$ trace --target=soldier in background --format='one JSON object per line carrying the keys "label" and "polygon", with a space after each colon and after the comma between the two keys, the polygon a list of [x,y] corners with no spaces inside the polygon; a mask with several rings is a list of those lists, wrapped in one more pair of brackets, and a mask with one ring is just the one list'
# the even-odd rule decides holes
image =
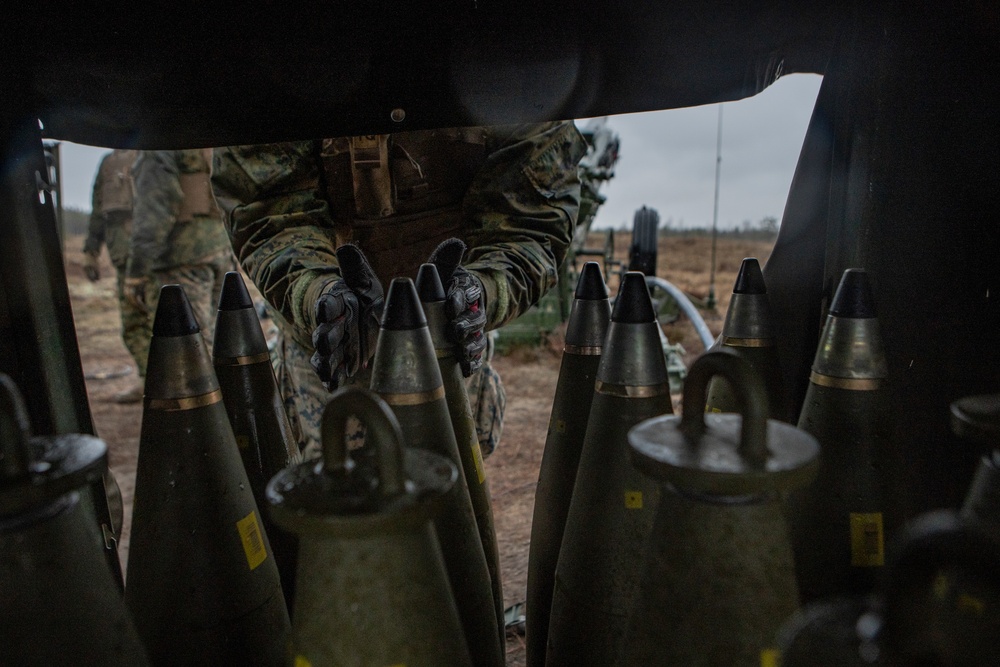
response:
{"label": "soldier in background", "polygon": [[[302,431],[300,442],[307,456],[318,450],[318,422],[331,390],[340,384],[365,381],[365,368],[373,354],[384,292],[393,276],[414,277],[442,241],[457,236],[469,247],[446,287],[452,307],[452,331],[464,372],[468,377],[480,368],[487,345],[486,331],[502,326],[524,312],[552,287],[571,240],[581,198],[577,166],[587,147],[572,122],[519,126],[448,129],[216,149],[213,182],[238,259],[276,314],[283,337],[278,376],[286,399],[292,399]],[[487,371],[472,393],[488,395],[478,406],[487,431],[496,431],[502,417],[502,395],[495,372]],[[334,249],[354,243],[350,264],[340,266]],[[496,436],[480,433],[484,453],[491,451]]]}
{"label": "soldier in background", "polygon": [[220,211],[212,194],[210,181],[211,149],[144,151],[133,168],[136,195],[133,225],[126,268],[125,289],[126,299],[147,315],[142,325],[144,346],[141,352],[144,359],[147,354],[160,288],[167,284],[179,284],[184,288],[205,339],[211,347],[215,322],[215,313],[226,272],[236,268]]}
{"label": "soldier in background", "polygon": [[98,259],[103,245],[107,245],[110,260],[116,272],[118,297],[123,341],[135,363],[138,377],[129,388],[114,396],[114,401],[126,403],[140,400],[142,396],[141,378],[145,377],[146,357],[145,352],[148,348],[148,337],[144,342],[146,314],[134,306],[125,296],[124,288],[126,263],[128,257],[134,199],[134,186],[131,169],[139,153],[134,150],[115,149],[102,158],[95,178],[92,195],[92,210],[88,225],[88,234],[84,244],[84,274],[93,283],[100,279]]}

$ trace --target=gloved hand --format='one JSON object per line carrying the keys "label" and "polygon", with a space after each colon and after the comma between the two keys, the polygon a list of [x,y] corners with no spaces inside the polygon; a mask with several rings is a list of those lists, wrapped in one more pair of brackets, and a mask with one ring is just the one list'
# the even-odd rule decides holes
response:
{"label": "gloved hand", "polygon": [[123,290],[125,298],[132,306],[144,312],[148,312],[148,307],[146,303],[146,298],[147,284],[149,279],[145,277],[127,277],[124,282],[124,286]]}
{"label": "gloved hand", "polygon": [[383,289],[377,277],[359,248],[353,245],[343,245],[336,251],[342,278],[331,283],[318,300],[314,308],[317,325],[311,337],[315,351],[311,359],[311,365],[329,391],[333,391],[358,372],[373,356],[378,335],[384,301]]}
{"label": "gloved hand", "polygon": [[85,275],[89,281],[94,282],[98,281],[100,278],[100,273],[98,263],[98,255],[88,252],[84,252],[83,269]]}
{"label": "gloved hand", "polygon": [[445,313],[449,320],[446,332],[448,338],[456,347],[456,354],[464,376],[468,377],[482,366],[484,351],[487,345],[487,338],[485,334],[486,317],[484,296],[485,292],[479,279],[460,265],[466,246],[461,240],[452,238],[442,242],[434,251],[428,261],[436,266],[446,293]]}

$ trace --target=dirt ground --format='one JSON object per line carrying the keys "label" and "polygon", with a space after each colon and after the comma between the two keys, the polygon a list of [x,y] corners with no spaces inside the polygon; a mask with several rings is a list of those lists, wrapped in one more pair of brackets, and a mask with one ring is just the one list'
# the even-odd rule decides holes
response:
{"label": "dirt ground", "polygon": [[[534,493],[560,361],[561,334],[557,331],[543,347],[517,349],[495,359],[495,366],[504,380],[507,402],[502,441],[496,452],[486,462],[500,551],[505,602],[507,606],[524,600]],[[142,404],[119,405],[111,398],[134,380],[134,367],[121,341],[114,272],[105,253],[102,257],[101,279],[94,284],[86,280],[82,271],[82,237],[67,238],[67,276],[91,408],[98,435],[108,443],[111,468],[121,488],[126,510],[120,552],[123,565],[127,562],[130,521]],[[657,275],[697,298],[708,295],[711,238],[698,236],[660,238]],[[720,237],[717,246],[716,293],[718,303],[715,312],[702,314],[713,335],[720,333],[733,284],[743,257],[757,257],[763,265],[771,251],[771,242]],[[684,318],[663,327],[671,343],[680,342],[686,350],[685,362],[688,366],[703,349],[693,326]],[[524,666],[523,636],[509,632],[507,644],[508,666]],[[616,257],[626,259],[628,234],[617,234]],[[602,246],[604,239],[595,235],[592,245]],[[618,280],[610,279],[613,294]]]}

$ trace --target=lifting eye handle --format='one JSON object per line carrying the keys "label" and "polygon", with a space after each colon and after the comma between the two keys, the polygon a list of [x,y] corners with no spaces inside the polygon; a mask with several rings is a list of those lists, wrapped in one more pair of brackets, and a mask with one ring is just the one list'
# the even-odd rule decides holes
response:
{"label": "lifting eye handle", "polygon": [[768,457],[767,432],[768,400],[763,382],[747,362],[734,353],[724,349],[717,349],[703,354],[694,362],[686,378],[682,402],[682,415],[679,428],[686,438],[689,445],[696,446],[706,429],[705,416],[708,383],[714,376],[721,376],[729,383],[737,400],[742,417],[741,436],[738,452],[751,468],[763,470]]}
{"label": "lifting eye handle", "polygon": [[405,482],[402,445],[403,437],[399,426],[388,405],[374,393],[357,387],[344,387],[335,392],[323,413],[321,425],[321,438],[324,462],[326,472],[343,474],[350,471],[354,464],[350,458],[345,435],[348,418],[353,415],[366,427],[366,440],[376,446],[376,459],[379,471],[379,492],[385,497],[397,496],[405,492]]}

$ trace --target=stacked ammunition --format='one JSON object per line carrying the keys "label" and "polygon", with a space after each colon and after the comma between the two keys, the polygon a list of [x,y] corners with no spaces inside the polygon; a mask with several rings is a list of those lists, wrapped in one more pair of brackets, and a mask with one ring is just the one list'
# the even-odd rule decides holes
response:
{"label": "stacked ammunition", "polygon": [[[592,665],[742,665],[875,664],[988,664],[996,658],[1000,619],[1000,396],[963,397],[952,405],[954,432],[983,451],[981,466],[960,512],[942,511],[905,521],[886,399],[890,377],[869,275],[859,268],[846,271],[831,301],[797,426],[774,420],[784,395],[764,276],[755,258],[742,264],[719,342],[692,365],[682,394],[683,415],[674,417],[659,324],[642,273],[627,272],[613,304],[597,263],[586,263],[576,287],[536,490],[527,575],[526,648],[528,667]],[[505,662],[503,597],[490,491],[459,365],[446,335],[445,294],[435,266],[423,265],[416,282],[396,278],[389,286],[368,388],[335,392],[322,415],[322,457],[303,463],[292,438],[253,301],[238,273],[226,275],[210,356],[183,290],[174,284],[162,289],[150,346],[125,596],[102,555],[105,540],[81,507],[81,495],[106,471],[105,444],[89,437],[31,438],[16,386],[0,375],[0,619],[0,656],[13,664],[57,664],[72,659],[89,664],[406,665],[504,666]],[[347,435],[352,418],[365,429],[360,443]]]}
{"label": "stacked ammunition", "polygon": [[[308,462],[283,470],[269,484],[268,498],[277,522],[300,537],[300,570],[291,641],[292,658],[285,664],[306,665],[448,665],[473,667],[433,522],[447,504],[445,497],[454,488],[459,475],[457,466],[447,457],[423,449],[403,447],[403,434],[388,405],[372,393],[354,387],[339,390],[325,408],[322,421],[323,452],[320,463]],[[346,443],[345,432],[349,416],[357,418],[366,428],[366,447],[372,448],[369,462],[353,459]]]}
{"label": "stacked ammunition", "polygon": [[297,463],[300,459],[275,378],[266,341],[251,298],[239,272],[228,272],[225,277],[216,320],[212,358],[224,404],[253,497],[261,513],[259,517],[272,549],[289,613],[294,605],[294,588],[298,546],[294,536],[278,528],[265,510],[265,486],[272,477],[289,465]]}
{"label": "stacked ammunition", "polygon": [[537,483],[529,549],[526,609],[526,658],[529,665],[544,665],[556,566],[594,397],[594,388],[611,314],[608,291],[597,262],[587,262],[581,271],[566,331],[564,349]]}
{"label": "stacked ammunition", "polygon": [[[389,405],[403,432],[403,442],[408,449],[425,450],[446,458],[460,471],[470,469],[458,447],[434,343],[413,282],[407,278],[396,278],[390,284],[372,366],[371,390]],[[433,521],[446,569],[473,663],[477,666],[503,665],[505,656],[489,567],[466,476],[462,474],[444,497],[443,507]],[[466,441],[463,448],[468,456],[470,443]],[[478,477],[471,484],[478,485]]]}
{"label": "stacked ammunition", "polygon": [[820,470],[813,485],[788,499],[799,584],[805,601],[852,593],[863,594],[873,591],[877,573],[885,562],[885,536],[903,525],[892,491],[892,468],[889,461],[891,429],[886,400],[888,372],[868,273],[855,268],[845,273],[831,305],[812,368],[810,382],[798,426],[816,437],[822,448]]}
{"label": "stacked ammunition", "polygon": [[[780,363],[771,318],[771,311],[765,282],[758,260],[754,258],[745,258],[740,267],[729,304],[721,336],[716,346],[733,352],[749,363],[754,373],[761,378],[768,396],[771,417],[776,418],[783,406]],[[715,377],[709,388],[707,407],[712,412],[738,412],[735,394],[736,388],[731,387],[723,377]]]}
{"label": "stacked ammunition", "polygon": [[458,358],[446,336],[445,292],[435,264],[424,264],[419,269],[415,286],[426,318],[442,380],[447,408],[459,455],[490,577],[493,599],[501,645],[504,641],[503,593],[500,574],[499,553],[494,527],[491,498],[478,436]]}
{"label": "stacked ammunition", "polygon": [[[627,430],[646,419],[672,411],[669,384],[659,330],[643,274],[628,271],[616,298],[593,386],[593,398],[555,570],[546,653],[547,665],[615,664],[622,649],[628,615],[639,592],[639,578],[643,547],[651,530],[661,486],[638,472],[629,462]],[[590,392],[586,384],[577,391]]]}
{"label": "stacked ammunition", "polygon": [[274,665],[283,662],[289,619],[274,557],[228,416],[208,351],[186,295],[178,284],[162,287],[149,351],[125,597],[139,633],[154,664],[221,664]]}
{"label": "stacked ammunition", "polygon": [[[753,665],[776,648],[773,641],[783,619],[795,611],[799,604],[792,553],[780,500],[781,492],[806,485],[815,474],[819,449],[816,439],[796,428],[768,418],[769,407],[763,383],[747,361],[725,349],[704,353],[691,367],[684,389],[682,417],[665,416],[647,420],[630,431],[629,438],[635,466],[665,486],[645,554],[640,598],[632,609],[623,658],[626,665],[680,664]],[[703,413],[710,379],[722,376],[737,396],[741,414]]]}

